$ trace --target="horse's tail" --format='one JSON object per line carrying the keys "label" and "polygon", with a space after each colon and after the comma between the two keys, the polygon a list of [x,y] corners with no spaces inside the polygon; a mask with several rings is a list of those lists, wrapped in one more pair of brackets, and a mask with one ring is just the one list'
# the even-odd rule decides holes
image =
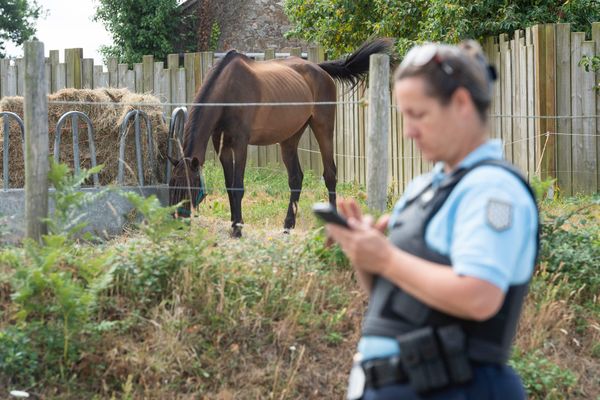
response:
{"label": "horse's tail", "polygon": [[391,50],[393,43],[392,39],[386,38],[380,38],[365,43],[357,50],[353,53],[345,58],[337,60],[324,62],[317,64],[333,78],[340,81],[350,82],[353,86],[357,84],[369,70],[369,59],[370,55],[378,53],[384,53],[389,54]]}

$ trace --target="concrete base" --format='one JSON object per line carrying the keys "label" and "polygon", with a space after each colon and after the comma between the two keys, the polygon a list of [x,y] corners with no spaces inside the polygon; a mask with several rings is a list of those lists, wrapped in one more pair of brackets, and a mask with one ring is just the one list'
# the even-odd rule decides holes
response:
{"label": "concrete base", "polygon": [[[88,224],[83,232],[90,232],[101,238],[109,238],[122,233],[124,225],[132,219],[127,215],[133,210],[133,206],[118,192],[134,191],[146,197],[154,194],[163,206],[168,205],[168,185],[147,188],[143,187],[123,187],[118,191],[110,191],[103,194],[98,199],[83,210],[85,215],[84,219]],[[8,190],[0,190],[0,243],[17,243],[25,236],[25,189],[10,189]],[[106,188],[81,188],[82,192],[97,193]],[[49,202],[49,213],[53,213],[54,205],[51,196]],[[50,193],[54,190],[50,189]]]}

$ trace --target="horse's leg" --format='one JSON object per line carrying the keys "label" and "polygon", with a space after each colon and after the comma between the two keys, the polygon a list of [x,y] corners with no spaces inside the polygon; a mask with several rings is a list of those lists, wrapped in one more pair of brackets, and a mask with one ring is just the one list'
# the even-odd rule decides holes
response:
{"label": "horse's leg", "polygon": [[289,233],[289,230],[295,228],[296,216],[298,209],[298,202],[302,188],[303,174],[299,160],[298,153],[298,143],[306,127],[305,125],[300,131],[290,138],[280,143],[281,149],[282,159],[286,167],[288,174],[288,183],[290,190],[290,199],[286,217],[284,223],[284,233]]}
{"label": "horse's leg", "polygon": [[227,191],[227,196],[229,199],[229,209],[231,213],[231,222],[233,222],[233,210],[235,206],[233,198],[233,168],[234,164],[233,159],[233,149],[228,146],[223,146],[219,155],[219,162],[220,160],[223,167],[223,174],[225,177],[225,188]]}
{"label": "horse's leg", "polygon": [[247,155],[247,143],[237,143],[233,149],[233,172],[233,182],[232,187],[233,191],[232,196],[232,206],[231,210],[232,214],[232,237],[241,237],[242,235],[243,220],[242,213],[242,201],[244,194],[244,177]]}
{"label": "horse's leg", "polygon": [[333,148],[333,135],[335,120],[335,106],[320,106],[309,122],[319,146],[321,154],[324,170],[323,177],[329,193],[329,201],[335,208],[336,204],[336,189],[337,179],[336,177],[337,171],[335,163]]}

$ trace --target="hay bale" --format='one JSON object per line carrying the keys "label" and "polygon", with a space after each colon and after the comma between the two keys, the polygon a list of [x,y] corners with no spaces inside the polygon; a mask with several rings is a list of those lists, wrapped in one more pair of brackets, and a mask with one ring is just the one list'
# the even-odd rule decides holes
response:
{"label": "hay bale", "polygon": [[[119,142],[119,131],[126,114],[133,109],[140,109],[147,113],[151,124],[155,158],[157,162],[157,171],[152,171],[150,167],[145,124],[141,122],[142,136],[142,156],[144,163],[144,181],[147,185],[155,180],[159,183],[164,182],[168,128],[163,120],[162,109],[159,99],[153,95],[131,93],[128,89],[103,88],[99,89],[64,89],[48,96],[50,154],[53,155],[56,126],[59,119],[65,112],[78,111],[85,113],[91,120],[95,133],[96,159],[98,164],[104,164],[104,168],[99,175],[101,185],[116,184],[118,172]],[[11,123],[9,155],[10,159],[10,187],[24,187],[24,162],[19,128],[16,123]],[[127,165],[125,169],[124,184],[131,185],[138,184],[136,163],[133,118],[130,118],[125,150],[125,161]],[[73,144],[71,123],[70,120],[63,125],[61,136],[60,161],[73,167]],[[79,133],[80,161],[83,168],[91,168],[91,154],[89,150],[87,124],[80,119]],[[23,97],[5,97],[0,102],[0,110],[13,112],[23,118]],[[0,144],[3,140],[3,126],[0,126]],[[60,104],[61,101],[77,102],[80,104]],[[0,151],[0,166],[3,155]],[[131,105],[140,103],[144,105]]]}

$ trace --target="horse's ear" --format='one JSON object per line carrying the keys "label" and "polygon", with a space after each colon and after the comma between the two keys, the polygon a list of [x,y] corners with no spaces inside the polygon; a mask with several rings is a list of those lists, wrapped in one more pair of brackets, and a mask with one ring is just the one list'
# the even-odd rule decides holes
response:
{"label": "horse's ear", "polygon": [[172,165],[173,166],[175,166],[179,164],[180,160],[178,160],[168,155],[167,156],[168,159]]}
{"label": "horse's ear", "polygon": [[197,171],[199,168],[199,161],[197,157],[193,157],[191,164],[191,168],[193,171]]}

